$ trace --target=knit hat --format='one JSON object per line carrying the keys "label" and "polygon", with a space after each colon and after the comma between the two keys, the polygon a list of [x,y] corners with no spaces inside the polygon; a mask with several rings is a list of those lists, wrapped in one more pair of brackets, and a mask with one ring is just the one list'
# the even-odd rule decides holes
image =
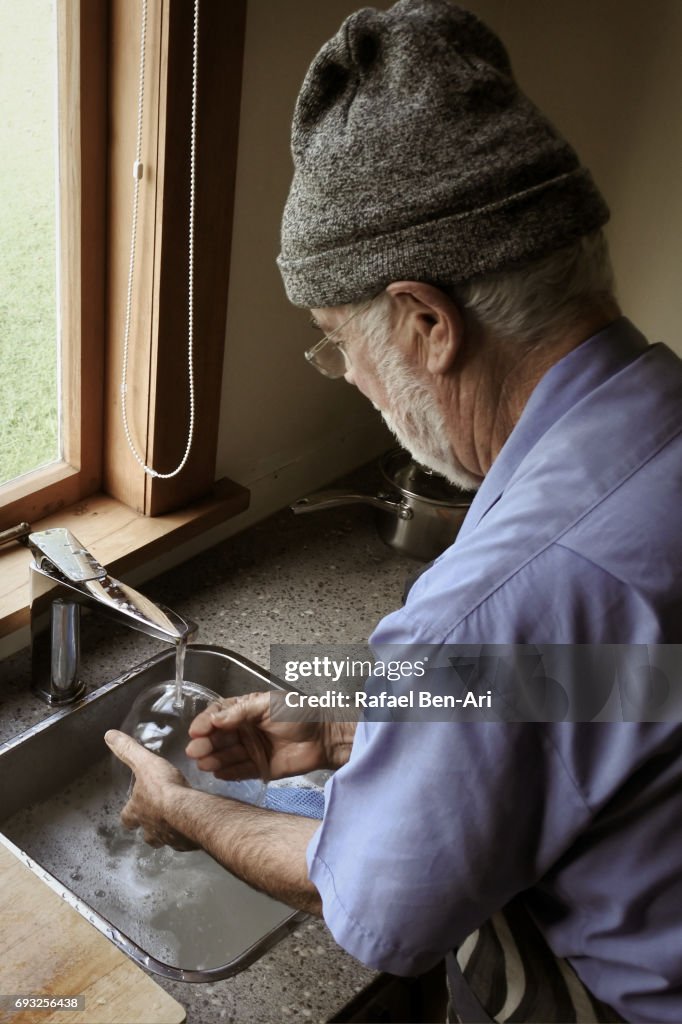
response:
{"label": "knit hat", "polygon": [[608,207],[574,151],[517,86],[503,43],[473,15],[447,0],[400,0],[386,12],[367,7],[350,16],[312,62],[298,98],[292,128],[294,175],[283,218],[279,265],[290,301],[299,306],[322,307],[348,303],[377,293],[394,280],[418,280],[451,285],[483,274],[518,267],[548,255],[608,221]]}

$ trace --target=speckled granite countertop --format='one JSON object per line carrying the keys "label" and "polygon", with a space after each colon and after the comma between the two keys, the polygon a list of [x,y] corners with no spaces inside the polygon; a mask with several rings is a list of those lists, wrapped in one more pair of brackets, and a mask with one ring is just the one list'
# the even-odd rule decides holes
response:
{"label": "speckled granite countertop", "polygon": [[[270,643],[364,642],[380,617],[399,605],[405,579],[419,564],[384,546],[375,533],[371,510],[361,505],[297,517],[285,510],[140,588],[148,595],[199,623],[199,641],[229,648],[267,667]],[[155,977],[156,981],[186,1007],[188,1024],[279,1024],[283,1021],[325,1021],[376,976],[340,949],[322,922],[310,919],[246,970],[232,978],[210,985],[188,985]],[[93,615],[82,624],[83,676],[89,686],[98,686],[158,652],[164,646],[138,633],[123,630]],[[28,651],[24,651],[0,663],[0,743],[47,717],[50,710],[30,693]],[[371,477],[367,470],[351,479],[355,486]]]}

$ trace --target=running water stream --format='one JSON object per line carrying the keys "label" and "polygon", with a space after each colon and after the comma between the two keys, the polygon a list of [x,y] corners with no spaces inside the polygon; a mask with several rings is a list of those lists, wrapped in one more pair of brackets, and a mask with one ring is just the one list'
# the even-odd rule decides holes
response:
{"label": "running water stream", "polygon": [[172,706],[176,709],[181,709],[184,703],[183,696],[183,681],[185,658],[187,646],[187,639],[181,638],[176,643],[176,661],[175,684],[175,694]]}

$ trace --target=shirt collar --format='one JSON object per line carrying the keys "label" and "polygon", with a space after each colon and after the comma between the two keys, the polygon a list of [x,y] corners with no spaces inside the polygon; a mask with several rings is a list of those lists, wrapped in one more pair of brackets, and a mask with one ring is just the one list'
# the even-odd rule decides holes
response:
{"label": "shirt collar", "polygon": [[620,317],[604,329],[588,339],[557,362],[542,378],[533,391],[519,419],[478,490],[456,539],[455,544],[470,533],[499,499],[512,476],[526,456],[549,428],[585,396],[644,352],[648,346],[647,340],[627,318]]}

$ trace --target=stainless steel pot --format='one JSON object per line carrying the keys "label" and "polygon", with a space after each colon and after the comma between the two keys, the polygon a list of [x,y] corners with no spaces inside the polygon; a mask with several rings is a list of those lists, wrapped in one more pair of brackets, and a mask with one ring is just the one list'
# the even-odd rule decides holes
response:
{"label": "stainless steel pot", "polygon": [[417,463],[403,449],[396,449],[387,453],[380,461],[380,470],[388,486],[374,494],[350,493],[339,490],[324,490],[300,499],[290,507],[298,514],[357,503],[374,506],[377,529],[384,542],[412,557],[427,561],[433,559],[453,542],[473,498],[473,492],[463,491]]}

